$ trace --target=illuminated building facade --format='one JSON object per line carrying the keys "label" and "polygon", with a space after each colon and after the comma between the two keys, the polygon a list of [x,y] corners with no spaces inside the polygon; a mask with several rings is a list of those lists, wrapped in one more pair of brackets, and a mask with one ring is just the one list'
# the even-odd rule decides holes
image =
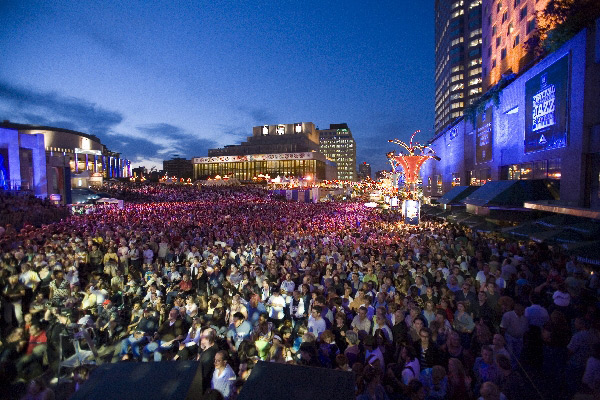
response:
{"label": "illuminated building facade", "polygon": [[536,18],[536,13],[542,10],[546,7],[548,0],[483,0],[483,67],[482,74],[484,91],[498,82],[504,74],[514,73],[519,74],[530,66],[534,60],[532,55],[525,49],[524,44],[535,31],[537,25]]}
{"label": "illuminated building facade", "polygon": [[435,0],[435,59],[436,63],[435,78],[435,130],[436,134],[442,131],[463,115],[463,109],[482,94],[482,67],[482,0]]}
{"label": "illuminated building facade", "polygon": [[281,177],[292,177],[317,181],[337,179],[337,169],[335,163],[328,160],[320,152],[306,152],[304,153],[284,153],[210,157],[198,157],[192,159],[194,170],[194,179],[202,179],[213,178],[218,175],[222,176],[234,177],[243,182],[251,182],[260,175],[268,175],[272,178]]}
{"label": "illuminated building facade", "polygon": [[307,178],[316,180],[337,179],[337,167],[335,163],[329,160],[319,152],[319,134],[311,121],[289,124],[265,125],[253,127],[252,136],[239,145],[232,145],[217,149],[210,149],[207,157],[197,157],[192,159],[194,179],[202,179],[213,178],[217,175],[234,177],[242,181],[251,182],[260,175],[268,175],[272,178],[283,177]]}
{"label": "illuminated building facade", "polygon": [[357,177],[356,152],[356,143],[347,124],[344,123],[340,124],[330,124],[330,129],[318,130],[320,143],[319,151],[329,159],[337,164],[338,172],[338,179],[342,180],[355,181]]}
{"label": "illuminated building facade", "polygon": [[319,136],[312,122],[301,122],[292,124],[264,125],[253,127],[252,136],[247,138],[247,140],[239,145],[230,145],[223,148],[215,149],[211,149],[207,152],[209,157],[220,156],[235,156],[239,155],[289,153],[319,151]]}
{"label": "illuminated building facade", "polygon": [[584,29],[563,46],[520,75],[499,93],[499,104],[489,101],[484,112],[477,115],[475,120],[465,117],[438,134],[432,139],[431,146],[442,161],[435,163],[426,163],[422,170],[423,191],[426,196],[440,197],[454,186],[482,185],[489,181],[525,179],[548,179],[558,189],[559,203],[571,207],[600,209],[600,109],[597,105],[600,100],[600,40],[598,19],[595,29]]}
{"label": "illuminated building facade", "polygon": [[[43,137],[43,146],[45,150],[45,163],[48,194],[60,194],[63,202],[68,201],[71,184],[71,179],[78,175],[98,175],[98,179],[105,178],[115,178],[128,177],[130,172],[130,161],[120,157],[119,153],[112,152],[105,147],[96,136],[61,128],[14,123],[6,120],[0,124],[4,130],[17,132],[22,141],[28,135]],[[22,173],[20,179],[27,179]]]}

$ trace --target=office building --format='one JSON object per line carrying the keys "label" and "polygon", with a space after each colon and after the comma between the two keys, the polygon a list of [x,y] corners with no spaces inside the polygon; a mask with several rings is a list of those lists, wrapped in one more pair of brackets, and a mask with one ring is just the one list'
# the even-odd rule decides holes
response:
{"label": "office building", "polygon": [[342,180],[355,181],[357,176],[356,167],[356,144],[351,131],[346,123],[340,124],[330,124],[330,129],[319,130],[320,152],[326,156],[330,160],[337,164],[338,175],[338,179]]}
{"label": "office building", "polygon": [[436,64],[435,77],[435,130],[436,134],[442,131],[463,115],[464,108],[480,96],[482,91],[482,67],[482,13],[481,0],[435,0],[435,60]]}
{"label": "office building", "polygon": [[169,177],[175,177],[179,179],[183,178],[184,179],[193,178],[193,168],[192,161],[184,158],[179,157],[175,157],[170,160],[163,160],[163,169],[165,174]]}
{"label": "office building", "polygon": [[546,7],[548,0],[483,0],[483,65],[482,74],[484,91],[499,82],[503,75],[513,73],[518,75],[531,66],[535,60],[532,54],[527,51],[524,44],[534,34],[537,25],[536,14]]}
{"label": "office building", "polygon": [[359,165],[358,176],[359,174],[359,179],[371,179],[371,173],[372,175],[370,163],[363,162],[363,163]]}

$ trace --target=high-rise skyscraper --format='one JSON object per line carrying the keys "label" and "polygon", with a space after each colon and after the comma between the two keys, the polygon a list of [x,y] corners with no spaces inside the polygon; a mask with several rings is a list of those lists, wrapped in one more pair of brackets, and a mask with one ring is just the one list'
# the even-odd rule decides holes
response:
{"label": "high-rise skyscraper", "polygon": [[482,0],[435,0],[435,60],[436,64],[435,79],[436,84],[435,101],[435,133],[442,131],[458,118],[462,117],[464,108],[481,95],[482,89]]}
{"label": "high-rise skyscraper", "polygon": [[371,165],[366,162],[363,162],[363,163],[359,165],[359,178],[362,179],[372,179],[371,175],[372,173],[371,169]]}
{"label": "high-rise skyscraper", "polygon": [[330,124],[330,129],[318,130],[320,141],[320,152],[329,159],[337,164],[338,179],[345,180],[355,181],[357,176],[356,153],[356,143],[348,126],[345,122],[341,124]]}
{"label": "high-rise skyscraper", "polygon": [[537,25],[536,13],[546,7],[548,0],[483,0],[483,85],[484,91],[498,82],[504,74],[513,73],[518,74],[530,67],[534,60],[532,56],[523,45],[535,31]]}

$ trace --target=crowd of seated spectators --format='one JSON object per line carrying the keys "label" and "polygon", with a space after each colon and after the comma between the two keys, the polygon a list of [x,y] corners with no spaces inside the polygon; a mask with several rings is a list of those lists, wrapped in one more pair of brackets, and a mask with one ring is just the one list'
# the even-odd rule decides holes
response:
{"label": "crowd of seated spectators", "polygon": [[55,205],[47,199],[40,199],[31,194],[23,192],[8,192],[0,189],[0,240],[4,241],[10,235],[24,227],[40,227],[41,225],[59,221],[68,215],[68,210],[64,207]]}
{"label": "crowd of seated spectators", "polygon": [[[0,379],[13,387],[54,367],[60,358],[60,337],[76,330],[88,332],[94,347],[113,349],[112,362],[174,362],[197,359],[203,366],[205,395],[234,399],[259,360],[349,371],[356,379],[356,399],[530,399],[551,394],[564,398],[599,395],[600,346],[597,271],[542,244],[517,242],[431,219],[413,227],[398,222],[398,216],[352,202],[305,204],[273,198],[260,189],[198,188],[175,186],[118,184],[114,189],[137,200],[121,209],[106,208],[34,229],[13,233],[1,256],[2,301]],[[76,371],[76,381],[87,375],[85,368]],[[18,390],[0,393],[17,397]]]}

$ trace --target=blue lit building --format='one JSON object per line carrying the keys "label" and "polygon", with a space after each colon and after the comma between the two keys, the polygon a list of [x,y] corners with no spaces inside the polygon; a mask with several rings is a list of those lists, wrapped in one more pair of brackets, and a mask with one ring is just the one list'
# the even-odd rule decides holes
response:
{"label": "blue lit building", "polygon": [[526,207],[547,211],[577,213],[577,209],[596,210],[600,218],[600,78],[600,19],[594,29],[583,30],[559,49],[516,78],[499,92],[497,99],[488,101],[483,112],[479,112],[476,117],[466,116],[435,136],[430,144],[440,158],[440,162],[429,161],[422,167],[423,195],[438,198],[455,186],[482,185],[489,181],[543,179],[557,189],[557,200]]}

